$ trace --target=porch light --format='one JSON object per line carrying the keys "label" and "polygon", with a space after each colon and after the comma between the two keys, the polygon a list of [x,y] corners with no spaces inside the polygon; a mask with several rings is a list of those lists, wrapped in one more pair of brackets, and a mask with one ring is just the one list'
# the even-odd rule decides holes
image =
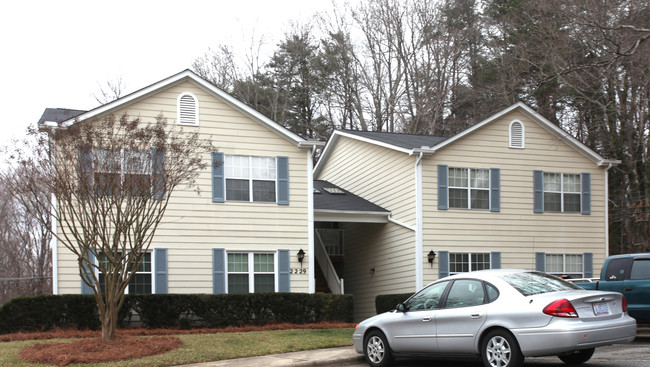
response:
{"label": "porch light", "polygon": [[302,248],[298,251],[297,256],[299,262],[300,262],[301,267],[302,269],[303,258],[304,260],[305,254],[305,253]]}
{"label": "porch light", "polygon": [[432,250],[428,253],[427,257],[428,261],[431,265],[432,268],[433,266],[433,262],[436,256],[436,253]]}

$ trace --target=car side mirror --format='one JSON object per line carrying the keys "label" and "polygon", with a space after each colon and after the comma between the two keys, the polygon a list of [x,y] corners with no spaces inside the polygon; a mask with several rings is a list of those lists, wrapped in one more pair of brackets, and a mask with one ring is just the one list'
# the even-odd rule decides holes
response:
{"label": "car side mirror", "polygon": [[395,309],[399,312],[406,312],[408,308],[407,307],[404,303],[400,303],[396,305]]}

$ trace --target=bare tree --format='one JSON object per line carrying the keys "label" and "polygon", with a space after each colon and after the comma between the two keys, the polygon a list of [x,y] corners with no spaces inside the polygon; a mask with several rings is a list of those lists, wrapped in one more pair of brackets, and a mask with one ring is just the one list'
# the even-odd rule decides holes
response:
{"label": "bare tree", "polygon": [[[114,340],[118,312],[124,301],[124,291],[143,260],[175,189],[182,184],[199,191],[195,178],[207,166],[205,155],[213,150],[211,141],[200,139],[198,133],[188,133],[175,126],[169,126],[161,114],[152,122],[131,118],[125,113],[119,116],[110,115],[95,121],[77,121],[69,126],[63,126],[49,131],[49,135],[39,134],[39,144],[31,152],[19,151],[14,154],[13,166],[26,171],[26,179],[18,180],[11,174],[7,178],[9,192],[48,229],[47,217],[57,222],[57,230],[52,232],[59,242],[77,257],[79,264],[79,273],[85,284],[92,288],[99,312],[103,340]],[[51,196],[41,194],[50,191]]]}
{"label": "bare tree", "polygon": [[121,76],[120,76],[111,81],[107,81],[103,87],[99,82],[99,90],[96,94],[92,94],[92,96],[98,103],[102,105],[113,101],[118,99],[122,97],[126,89],[126,85],[123,81]]}

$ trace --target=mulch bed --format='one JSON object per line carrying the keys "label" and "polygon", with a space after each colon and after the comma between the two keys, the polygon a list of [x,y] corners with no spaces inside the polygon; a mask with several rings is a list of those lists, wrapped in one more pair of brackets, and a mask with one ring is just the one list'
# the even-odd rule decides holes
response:
{"label": "mulch bed", "polygon": [[0,335],[0,342],[27,340],[40,340],[60,338],[79,338],[80,340],[64,343],[38,343],[23,349],[20,354],[21,359],[31,362],[48,363],[60,366],[64,366],[74,363],[91,363],[124,360],[160,354],[183,346],[182,341],[175,335],[223,333],[276,330],[309,329],[352,328],[355,324],[338,322],[323,322],[311,324],[272,324],[261,326],[230,327],[219,329],[157,329],[135,328],[117,330],[115,340],[108,342],[101,341],[101,331],[60,329],[43,332],[23,332]]}
{"label": "mulch bed", "polygon": [[20,353],[20,357],[23,361],[53,364],[59,366],[66,366],[73,363],[94,363],[133,359],[164,353],[183,346],[182,342],[178,337],[170,336],[136,337],[124,336],[111,341],[104,341],[99,338],[86,339],[65,343],[40,343],[24,348]]}

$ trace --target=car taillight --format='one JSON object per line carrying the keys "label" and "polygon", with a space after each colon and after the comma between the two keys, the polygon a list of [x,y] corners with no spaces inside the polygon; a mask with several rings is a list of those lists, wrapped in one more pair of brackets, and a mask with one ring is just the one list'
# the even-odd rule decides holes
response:
{"label": "car taillight", "polygon": [[577,312],[574,307],[569,300],[565,299],[561,299],[553,302],[548,305],[543,309],[543,313],[548,315],[557,317],[576,318],[578,317]]}
{"label": "car taillight", "polygon": [[622,296],[622,312],[627,312],[628,305],[625,297],[626,296]]}

